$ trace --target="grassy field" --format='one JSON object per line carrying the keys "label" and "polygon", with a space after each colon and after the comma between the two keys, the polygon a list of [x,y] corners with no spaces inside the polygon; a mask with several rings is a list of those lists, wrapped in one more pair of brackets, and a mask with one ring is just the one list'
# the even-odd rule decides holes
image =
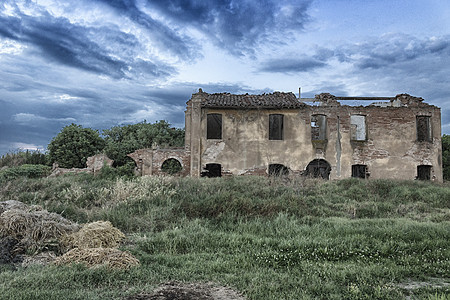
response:
{"label": "grassy field", "polygon": [[32,179],[22,178],[2,182],[0,186],[0,200],[18,200],[28,204],[38,204],[71,220],[81,223],[99,220],[109,220],[127,235],[127,240],[120,249],[128,250],[140,260],[141,266],[127,271],[111,270],[103,267],[90,269],[80,265],[66,266],[36,266],[14,269],[7,265],[0,266],[0,299],[119,299],[142,292],[150,292],[159,284],[170,281],[191,282],[212,282],[230,287],[240,292],[248,299],[406,299],[450,299],[450,185],[416,181],[358,180],[349,179],[329,182],[300,179],[285,180],[257,177],[239,177],[208,179],[145,177],[129,179],[100,176],[81,175],[53,178]]}

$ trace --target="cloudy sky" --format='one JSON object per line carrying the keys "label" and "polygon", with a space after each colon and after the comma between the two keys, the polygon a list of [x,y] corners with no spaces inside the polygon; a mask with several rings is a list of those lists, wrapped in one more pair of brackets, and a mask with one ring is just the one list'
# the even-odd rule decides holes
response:
{"label": "cloudy sky", "polygon": [[205,92],[257,93],[279,91],[298,93],[298,88],[302,86],[302,97],[311,97],[318,93],[329,92],[338,96],[392,96],[404,92],[425,98],[427,102],[442,107],[442,132],[450,135],[450,0],[202,0],[1,0],[0,5],[0,154],[17,149],[45,149],[50,140],[66,125],[74,123],[100,130],[117,125],[165,119],[177,127],[184,127],[185,102],[201,87]]}

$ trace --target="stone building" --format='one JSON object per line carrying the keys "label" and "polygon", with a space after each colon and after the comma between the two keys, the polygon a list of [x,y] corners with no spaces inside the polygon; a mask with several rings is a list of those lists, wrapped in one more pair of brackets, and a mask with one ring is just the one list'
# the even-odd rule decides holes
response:
{"label": "stone building", "polygon": [[[237,95],[226,93],[208,94],[199,89],[187,103],[185,115],[185,149],[142,149],[128,155],[134,159],[140,175],[163,174],[161,167],[167,159],[176,160],[182,168],[181,175],[212,177],[230,175],[274,175],[281,174],[304,175],[329,179],[337,179],[353,177],[366,178],[418,179],[442,181],[441,116],[439,108],[423,102],[422,98],[401,94],[394,97],[338,97],[325,93],[318,95],[314,98],[298,98],[292,93],[276,93],[257,95]],[[371,101],[369,105],[344,105],[348,100]]]}

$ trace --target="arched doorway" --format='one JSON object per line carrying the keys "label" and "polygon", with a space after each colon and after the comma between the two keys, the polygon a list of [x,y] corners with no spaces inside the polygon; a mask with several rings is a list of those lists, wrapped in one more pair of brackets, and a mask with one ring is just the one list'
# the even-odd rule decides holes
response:
{"label": "arched doorway", "polygon": [[310,177],[317,178],[322,178],[328,180],[329,178],[330,173],[331,169],[331,166],[326,160],[322,159],[315,159],[309,163],[306,169],[305,175]]}
{"label": "arched doorway", "polygon": [[173,175],[181,171],[182,171],[183,168],[181,164],[177,159],[173,158],[169,158],[164,161],[161,166],[161,171],[167,173],[171,175]]}
{"label": "arched doorway", "polygon": [[268,172],[269,176],[284,176],[289,175],[289,171],[287,167],[281,164],[269,164],[269,167]]}

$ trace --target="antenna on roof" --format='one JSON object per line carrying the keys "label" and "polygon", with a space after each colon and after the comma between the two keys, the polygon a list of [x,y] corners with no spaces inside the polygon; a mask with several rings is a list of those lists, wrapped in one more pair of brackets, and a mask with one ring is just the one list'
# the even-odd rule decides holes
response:
{"label": "antenna on roof", "polygon": [[299,95],[298,97],[300,100],[301,96],[301,87],[299,87]]}

